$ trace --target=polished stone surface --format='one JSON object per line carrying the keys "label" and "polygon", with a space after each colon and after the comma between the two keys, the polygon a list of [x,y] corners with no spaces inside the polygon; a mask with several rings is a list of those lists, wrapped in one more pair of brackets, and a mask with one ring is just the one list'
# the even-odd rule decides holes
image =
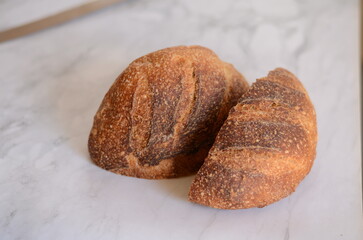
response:
{"label": "polished stone surface", "polygon": [[[98,12],[30,36],[0,44],[0,239],[105,239],[238,239],[247,240],[282,239],[307,240],[362,239],[361,176],[359,110],[359,25],[358,1],[275,0],[271,1],[238,1],[130,0]],[[119,73],[134,59],[157,49],[182,44],[186,45],[197,44],[212,48],[223,60],[231,62],[251,82],[278,66],[284,67],[295,73],[305,85],[316,108],[319,128],[319,141],[316,160],[311,172],[291,196],[265,208],[228,211],[203,207],[187,201],[187,191],[194,176],[177,179],[153,181],[120,176],[100,169],[88,159],[87,140],[93,117],[105,93]],[[5,0],[0,2],[1,29],[47,15],[47,6],[52,13],[85,1],[78,0],[55,1]]]}

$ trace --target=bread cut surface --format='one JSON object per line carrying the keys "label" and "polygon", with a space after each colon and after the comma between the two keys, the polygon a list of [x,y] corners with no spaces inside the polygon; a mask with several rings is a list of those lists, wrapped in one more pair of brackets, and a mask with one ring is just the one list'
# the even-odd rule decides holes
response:
{"label": "bread cut surface", "polygon": [[94,118],[94,122],[90,135],[88,145],[91,158],[97,165],[107,170],[124,175],[143,178],[154,179],[178,177],[194,173],[199,169],[208,153],[216,135],[226,118],[230,109],[247,89],[248,85],[241,74],[236,71],[232,65],[222,61],[209,49],[198,46],[180,46],[157,51],[144,56],[132,62],[128,67],[116,80],[104,98]]}
{"label": "bread cut surface", "polygon": [[268,76],[257,80],[241,98],[236,106],[232,108],[227,119],[221,128],[211,149],[208,156],[193,182],[189,194],[190,201],[215,208],[228,209],[239,209],[265,206],[281,199],[292,193],[301,181],[310,171],[316,154],[317,132],[315,111],[307,93],[300,81],[291,73],[284,69],[280,68],[270,72]]}

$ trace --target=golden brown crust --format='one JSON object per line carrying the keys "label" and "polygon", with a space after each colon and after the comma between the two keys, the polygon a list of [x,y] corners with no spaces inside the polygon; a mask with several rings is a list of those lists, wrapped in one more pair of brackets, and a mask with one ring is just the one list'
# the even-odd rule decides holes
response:
{"label": "golden brown crust", "polygon": [[215,208],[228,209],[237,209],[266,206],[287,196],[294,191],[297,186],[311,169],[316,152],[317,135],[315,111],[306,91],[300,82],[293,74],[282,68],[278,68],[270,72],[267,77],[257,80],[241,98],[236,106],[232,108],[227,119],[220,130],[206,160],[193,182],[189,194],[190,201]]}
{"label": "golden brown crust", "polygon": [[192,174],[198,170],[207,154],[216,134],[226,118],[231,107],[235,105],[241,94],[247,90],[248,86],[242,75],[235,70],[232,65],[222,62],[211,50],[198,46],[185,47],[181,46],[161,50],[151,53],[133,61],[128,67],[116,80],[106,95],[94,119],[94,124],[89,139],[89,151],[92,159],[98,166],[116,173],[137,177],[155,179],[176,177]]}

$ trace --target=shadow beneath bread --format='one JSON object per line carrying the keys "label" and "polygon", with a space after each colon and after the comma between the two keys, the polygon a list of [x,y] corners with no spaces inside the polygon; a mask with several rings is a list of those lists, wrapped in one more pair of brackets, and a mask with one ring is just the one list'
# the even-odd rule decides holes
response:
{"label": "shadow beneath bread", "polygon": [[188,196],[189,190],[193,180],[195,178],[195,174],[190,176],[172,179],[157,180],[157,185],[164,191],[168,193],[168,195],[180,200],[187,201],[188,201]]}

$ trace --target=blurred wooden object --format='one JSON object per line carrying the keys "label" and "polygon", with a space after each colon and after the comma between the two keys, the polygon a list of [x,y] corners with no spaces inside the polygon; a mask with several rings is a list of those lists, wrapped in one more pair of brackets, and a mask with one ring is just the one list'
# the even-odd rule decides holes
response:
{"label": "blurred wooden object", "polygon": [[94,0],[92,1],[78,6],[61,12],[29,23],[13,28],[0,32],[0,43],[6,41],[24,36],[35,32],[40,31],[53,26],[66,22],[87,14],[101,9],[125,0]]}

